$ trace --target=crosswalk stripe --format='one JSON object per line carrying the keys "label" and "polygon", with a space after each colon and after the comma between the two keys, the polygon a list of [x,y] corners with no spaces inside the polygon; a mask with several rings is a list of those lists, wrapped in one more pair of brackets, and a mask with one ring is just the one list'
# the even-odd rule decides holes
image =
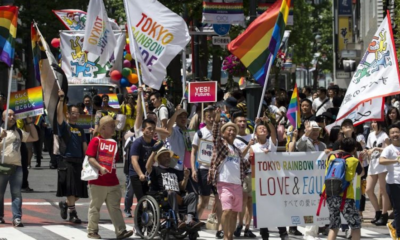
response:
{"label": "crosswalk stripe", "polygon": [[62,225],[54,225],[50,226],[44,226],[42,227],[52,232],[57,234],[66,239],[74,240],[87,239],[87,233],[84,229],[80,229],[75,227]]}
{"label": "crosswalk stripe", "polygon": [[27,240],[35,240],[35,239],[25,234],[13,227],[6,227],[4,228],[0,228],[0,239],[10,239]]}

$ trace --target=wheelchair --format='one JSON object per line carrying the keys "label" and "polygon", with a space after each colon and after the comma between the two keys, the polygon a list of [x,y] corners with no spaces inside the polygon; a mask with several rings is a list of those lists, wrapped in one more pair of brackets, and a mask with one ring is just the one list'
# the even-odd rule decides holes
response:
{"label": "wheelchair", "polygon": [[[162,240],[168,240],[171,236],[179,240],[185,239],[188,235],[189,240],[196,240],[199,236],[198,232],[200,227],[193,229],[178,229],[178,218],[175,212],[170,207],[167,200],[167,192],[154,192],[150,191],[138,201],[134,213],[134,220],[135,226],[138,232],[136,233],[143,239],[150,240],[159,235]],[[185,207],[179,208],[178,214],[183,215],[187,212]]]}

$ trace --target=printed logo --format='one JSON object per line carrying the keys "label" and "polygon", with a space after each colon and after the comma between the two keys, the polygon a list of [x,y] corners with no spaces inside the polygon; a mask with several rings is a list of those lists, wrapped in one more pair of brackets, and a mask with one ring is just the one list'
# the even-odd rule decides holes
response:
{"label": "printed logo", "polygon": [[302,216],[304,217],[304,221],[306,224],[310,224],[314,223],[313,218],[313,216]]}
{"label": "printed logo", "polygon": [[293,226],[294,225],[300,225],[301,223],[301,218],[298,216],[292,216],[291,218]]}

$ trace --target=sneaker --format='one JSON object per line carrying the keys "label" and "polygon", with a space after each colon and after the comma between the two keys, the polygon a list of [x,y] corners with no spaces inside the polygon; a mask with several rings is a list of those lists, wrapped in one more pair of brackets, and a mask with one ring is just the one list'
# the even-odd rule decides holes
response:
{"label": "sneaker", "polygon": [[94,239],[101,239],[101,236],[97,233],[88,233],[87,238]]}
{"label": "sneaker", "polygon": [[0,224],[5,224],[5,221],[3,217],[0,217]]}
{"label": "sneaker", "polygon": [[81,224],[82,221],[78,218],[77,213],[76,211],[73,211],[69,213],[70,217],[69,218],[69,222],[77,224]]}
{"label": "sneaker", "polygon": [[34,190],[32,188],[28,187],[24,188],[21,188],[21,191],[24,192],[33,192]]}
{"label": "sneaker", "polygon": [[243,226],[240,225],[239,224],[234,232],[234,236],[236,237],[240,237]]}
{"label": "sneaker", "polygon": [[223,231],[217,231],[216,236],[217,239],[223,239],[224,238],[224,234]]}
{"label": "sneaker", "polygon": [[389,221],[387,224],[387,227],[389,230],[390,235],[393,240],[396,240],[397,235],[396,230],[392,225],[391,221],[390,223]]}
{"label": "sneaker", "polygon": [[244,237],[249,238],[256,238],[256,236],[251,230],[247,229],[244,231]]}
{"label": "sneaker", "polygon": [[290,239],[288,234],[286,233],[284,233],[280,235],[281,240],[289,240]]}
{"label": "sneaker", "polygon": [[347,239],[351,239],[352,237],[351,229],[349,229],[345,231],[345,238]]}
{"label": "sneaker", "polygon": [[132,216],[131,211],[128,211],[124,210],[124,211],[126,218],[132,218]]}
{"label": "sneaker", "polygon": [[133,231],[132,230],[126,231],[128,230],[124,230],[122,233],[117,236],[117,239],[123,239],[128,238],[133,235]]}
{"label": "sneaker", "polygon": [[289,231],[290,236],[291,235],[298,236],[303,236],[303,234],[296,228],[290,228]]}
{"label": "sneaker", "polygon": [[67,219],[67,215],[68,207],[67,203],[65,201],[61,201],[59,202],[60,214],[62,219]]}
{"label": "sneaker", "polygon": [[16,227],[24,227],[24,225],[22,223],[20,218],[17,218],[13,220],[13,226]]}

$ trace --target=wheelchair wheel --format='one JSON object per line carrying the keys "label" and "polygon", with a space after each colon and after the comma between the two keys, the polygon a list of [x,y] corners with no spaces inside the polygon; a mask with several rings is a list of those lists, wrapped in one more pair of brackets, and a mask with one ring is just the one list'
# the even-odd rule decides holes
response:
{"label": "wheelchair wheel", "polygon": [[134,222],[136,227],[138,231],[139,236],[144,239],[153,239],[157,235],[160,225],[160,209],[156,200],[151,196],[146,195],[139,200],[135,209],[134,216]]}

